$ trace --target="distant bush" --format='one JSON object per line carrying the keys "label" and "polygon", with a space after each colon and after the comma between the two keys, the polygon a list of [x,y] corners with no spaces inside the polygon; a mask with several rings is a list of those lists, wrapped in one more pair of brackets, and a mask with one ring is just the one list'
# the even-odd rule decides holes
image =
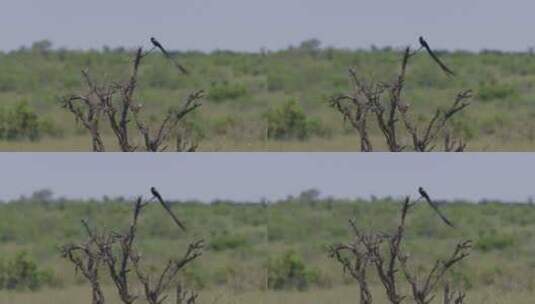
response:
{"label": "distant bush", "polygon": [[4,108],[0,109],[0,118],[2,122],[0,129],[1,137],[8,140],[13,140],[27,138],[33,141],[38,139],[40,135],[39,128],[39,123],[37,114],[24,102],[22,102],[9,109]]}
{"label": "distant bush", "polygon": [[227,100],[234,100],[246,95],[247,95],[248,91],[246,86],[240,83],[231,83],[227,81],[219,82],[212,84],[208,91],[208,98],[213,101],[217,102]]}
{"label": "distant bush", "polygon": [[504,234],[498,234],[495,232],[489,232],[481,236],[476,243],[476,248],[484,252],[495,250],[503,250],[514,245],[515,241],[514,237],[512,235]]}
{"label": "distant bush", "polygon": [[238,118],[234,116],[226,115],[227,116],[218,117],[214,118],[212,122],[212,129],[216,135],[225,135],[229,133],[230,131],[238,126],[239,122]]}
{"label": "distant bush", "polygon": [[506,84],[485,84],[481,86],[480,85],[478,97],[482,101],[501,100],[508,98],[515,97],[517,96],[517,92],[513,86]]}
{"label": "distant bush", "polygon": [[271,139],[285,140],[292,139],[296,139],[303,140],[307,139],[310,135],[315,134],[321,136],[327,135],[329,133],[327,129],[322,126],[321,121],[317,118],[307,118],[302,107],[293,99],[291,99],[277,108],[272,108],[263,115],[267,121],[267,137]]}
{"label": "distant bush", "polygon": [[270,226],[269,228],[269,232],[267,235],[268,242],[274,242],[283,240],[288,237],[288,232],[283,227],[279,226]]}
{"label": "distant bush", "polygon": [[314,39],[309,39],[301,42],[297,49],[299,51],[311,54],[316,54],[320,52],[321,50],[321,46],[322,44],[320,40],[313,38]]}
{"label": "distant bush", "polygon": [[470,289],[474,287],[473,279],[470,275],[465,272],[458,269],[452,269],[451,273],[451,277],[452,283],[453,283],[457,286],[462,286],[466,289]]}
{"label": "distant bush", "polygon": [[8,92],[15,91],[18,87],[18,80],[17,75],[5,73],[0,73],[0,92]]}
{"label": "distant bush", "polygon": [[216,251],[220,251],[224,250],[235,249],[244,246],[247,242],[246,238],[240,235],[225,233],[225,234],[217,236],[213,239],[211,241],[209,245],[210,248]]}
{"label": "distant bush", "polygon": [[274,92],[282,90],[286,88],[287,85],[286,78],[288,78],[277,73],[270,73],[268,74],[267,75],[267,88],[269,92]]}
{"label": "distant bush", "polygon": [[311,117],[307,119],[307,128],[309,133],[315,135],[319,137],[323,137],[327,138],[332,136],[332,129],[329,128],[325,126],[322,122],[320,118],[316,117]]}
{"label": "distant bush", "polygon": [[507,115],[503,115],[503,113],[495,113],[495,114],[484,116],[481,119],[479,128],[483,134],[493,134],[498,132],[504,129],[508,125],[510,125],[511,121]]}
{"label": "distant bush", "polygon": [[21,102],[10,108],[5,107],[0,109],[0,138],[6,140],[10,141],[28,139],[31,141],[37,141],[45,134],[56,136],[60,135],[61,131],[56,127],[52,121],[41,119],[31,107],[25,102]]}
{"label": "distant bush", "polygon": [[462,115],[462,112],[459,118],[452,120],[451,124],[451,128],[452,134],[461,135],[462,138],[467,141],[471,140],[477,137],[478,133],[481,130],[476,126],[475,126],[474,122]]}
{"label": "distant bush", "polygon": [[183,277],[184,281],[187,285],[197,289],[202,289],[206,287],[210,276],[211,275],[197,265],[196,264],[192,264],[190,268],[187,268],[183,270]]}
{"label": "distant bush", "polygon": [[289,250],[279,257],[274,258],[269,261],[268,272],[268,288],[276,290],[285,289],[290,289],[305,290],[319,281],[319,276],[317,271],[309,268],[304,262],[301,256],[299,256],[294,250]]}
{"label": "distant bush", "polygon": [[0,260],[0,290],[4,289],[11,290],[23,290],[27,289],[32,290],[36,290],[45,285],[58,285],[58,282],[51,271],[46,271],[38,269],[36,262],[28,256],[27,252],[22,251],[15,256],[12,260]]}

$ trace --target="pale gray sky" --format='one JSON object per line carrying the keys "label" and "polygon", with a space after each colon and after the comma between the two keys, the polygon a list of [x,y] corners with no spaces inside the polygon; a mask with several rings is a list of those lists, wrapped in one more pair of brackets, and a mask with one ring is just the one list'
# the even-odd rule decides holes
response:
{"label": "pale gray sky", "polygon": [[11,50],[38,40],[48,38],[56,45],[72,48],[100,48],[104,45],[130,47],[148,43],[148,37],[154,35],[173,49],[195,49],[207,51],[219,48],[224,49],[256,51],[263,47],[274,49],[283,48],[309,38],[318,38],[328,45],[343,47],[368,47],[372,44],[402,46],[412,42],[415,46],[418,35],[424,35],[435,48],[479,50],[485,48],[508,50],[524,50],[535,45],[535,36],[530,34],[535,25],[535,2],[526,0],[459,0],[439,1],[417,0],[245,0],[73,0],[3,0],[0,11],[0,50]]}
{"label": "pale gray sky", "polygon": [[247,153],[143,154],[53,153],[2,153],[0,157],[0,199],[4,200],[16,198],[42,188],[50,188],[59,196],[74,198],[100,198],[104,195],[130,197],[147,194],[150,186],[154,184],[167,198],[182,199],[199,199],[205,201],[225,198],[244,201],[251,200],[283,198],[309,188],[317,188],[325,195],[344,197],[396,196],[415,195],[418,186],[422,185],[435,197],[445,199],[464,198],[475,200],[485,198],[524,201],[535,194],[535,154],[494,153],[476,154],[396,154],[322,153]]}

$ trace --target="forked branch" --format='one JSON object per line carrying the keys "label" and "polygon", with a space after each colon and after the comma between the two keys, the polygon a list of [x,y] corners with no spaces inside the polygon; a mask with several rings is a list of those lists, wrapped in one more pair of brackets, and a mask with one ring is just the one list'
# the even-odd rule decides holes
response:
{"label": "forked branch", "polygon": [[[124,152],[130,152],[139,150],[138,145],[134,144],[135,139],[130,132],[137,130],[139,135],[143,138],[143,150],[152,152],[163,151],[168,148],[164,144],[170,139],[170,135],[175,133],[182,143],[188,142],[190,134],[182,132],[178,127],[188,114],[201,106],[201,100],[204,96],[203,91],[196,91],[190,94],[182,105],[169,109],[166,115],[156,128],[156,132],[151,133],[148,126],[141,118],[142,104],[135,101],[135,93],[138,86],[138,71],[143,59],[146,55],[140,47],[135,52],[131,73],[125,82],[112,82],[99,86],[91,77],[88,71],[82,71],[82,75],[89,92],[84,95],[72,95],[61,99],[63,107],[73,114],[77,122],[81,122],[84,127],[89,131],[92,138],[93,151],[101,152],[106,150],[101,136],[100,123],[101,118],[105,117],[117,141],[119,149]],[[194,151],[197,146],[193,144],[177,145],[177,151]],[[132,117],[136,124],[131,125]]]}
{"label": "forked branch", "polygon": [[[429,304],[434,298],[437,287],[444,279],[447,273],[451,268],[469,255],[471,248],[471,241],[460,242],[450,256],[444,260],[437,260],[427,275],[421,278],[411,272],[408,266],[409,256],[403,253],[402,245],[406,230],[406,219],[410,210],[416,204],[407,197],[403,202],[400,212],[400,221],[396,230],[392,234],[381,232],[365,232],[356,225],[355,221],[349,221],[353,237],[352,241],[346,244],[337,244],[329,247],[329,256],[336,259],[342,266],[343,271],[349,273],[357,282],[360,292],[360,303],[369,304],[373,303],[373,296],[370,290],[369,270],[374,269],[383,287],[389,303],[401,304],[409,295],[402,294],[399,286],[403,284],[403,278],[411,286],[412,290],[411,298],[418,304]],[[444,293],[444,304],[464,304],[464,293],[458,292],[450,292],[449,286],[446,281]],[[403,274],[398,274],[400,268]]]}
{"label": "forked branch", "polygon": [[[90,227],[86,221],[81,221],[88,236],[87,240],[80,244],[68,244],[61,248],[62,256],[74,264],[76,272],[80,271],[89,282],[92,289],[93,304],[106,304],[101,287],[101,278],[99,270],[103,267],[113,282],[121,303],[131,304],[141,297],[131,290],[131,286],[139,284],[144,287],[144,297],[151,304],[161,304],[167,297],[166,293],[172,285],[176,283],[179,272],[202,255],[204,244],[203,240],[191,242],[182,257],[169,260],[161,273],[155,281],[141,269],[144,259],[141,253],[135,247],[139,218],[143,209],[150,201],[144,201],[141,196],[135,202],[132,219],[128,228],[123,232],[107,231],[100,233]],[[182,292],[182,286],[178,283],[181,291],[177,296],[177,303],[194,304],[197,298],[197,294],[193,292]],[[132,282],[133,278],[137,278],[137,282]]]}
{"label": "forked branch", "polygon": [[[402,100],[402,95],[409,62],[411,57],[416,55],[418,51],[412,53],[409,47],[404,50],[399,73],[392,82],[383,82],[367,81],[360,77],[354,69],[349,70],[350,78],[352,82],[353,90],[352,94],[332,96],[329,101],[330,106],[336,109],[342,115],[344,122],[349,121],[359,136],[361,151],[370,153],[373,149],[369,134],[369,115],[373,113],[374,119],[385,140],[389,152],[400,152],[408,149],[407,144],[401,144],[405,137],[409,136],[412,141],[411,150],[419,152],[427,152],[435,149],[434,143],[441,134],[445,136],[444,151],[463,151],[467,145],[461,140],[452,140],[449,133],[445,134],[444,129],[445,129],[452,117],[471,104],[467,101],[472,97],[470,90],[460,92],[451,106],[445,110],[437,109],[421,133],[416,125],[410,118],[410,105]],[[404,128],[398,124],[402,121]],[[404,137],[402,131],[408,133]]]}

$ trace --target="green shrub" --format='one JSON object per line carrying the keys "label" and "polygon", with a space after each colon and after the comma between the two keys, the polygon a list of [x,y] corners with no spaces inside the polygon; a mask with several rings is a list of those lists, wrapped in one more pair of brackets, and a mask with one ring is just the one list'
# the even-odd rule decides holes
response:
{"label": "green shrub", "polygon": [[49,135],[55,137],[62,137],[64,134],[64,130],[57,126],[52,119],[48,118],[41,118],[39,124],[40,133],[43,134]]}
{"label": "green shrub", "polygon": [[470,289],[474,287],[473,280],[467,273],[454,268],[454,269],[451,270],[451,273],[452,283],[457,286],[461,286],[466,289]]}
{"label": "green shrub", "polygon": [[303,109],[297,102],[298,101],[292,99],[275,109],[271,109],[266,113],[264,114],[268,125],[268,138],[279,139],[287,139],[296,138],[302,140],[308,137],[307,126],[307,119]]}
{"label": "green shrub", "polygon": [[202,289],[207,286],[207,282],[210,275],[205,271],[197,264],[192,264],[191,267],[187,268],[183,270],[183,278],[186,285],[196,289]]}
{"label": "green shrub", "polygon": [[316,284],[319,280],[318,271],[308,268],[300,256],[294,250],[289,250],[279,257],[273,258],[269,261],[268,270],[268,288],[276,290],[287,289],[305,290],[311,286],[309,285]]}
{"label": "green shrub", "polygon": [[280,226],[275,226],[271,225],[269,228],[269,232],[267,235],[268,242],[274,242],[278,241],[285,240],[288,236],[287,230]]}
{"label": "green shrub", "polygon": [[478,95],[480,100],[483,101],[499,100],[503,100],[507,98],[515,97],[518,95],[517,92],[513,86],[506,84],[485,84],[480,86]]}
{"label": "green shrub", "polygon": [[469,141],[475,138],[479,132],[479,128],[475,126],[473,121],[462,115],[461,116],[453,120],[451,127],[452,133],[455,137],[459,136],[465,140],[465,141]]}
{"label": "green shrub", "polygon": [[31,141],[37,141],[45,134],[54,136],[58,136],[62,134],[61,130],[55,126],[51,120],[46,120],[40,119],[36,112],[25,102],[20,102],[10,108],[5,107],[0,109],[0,138],[10,141],[28,139]]}
{"label": "green shrub", "polygon": [[267,88],[269,92],[274,92],[279,91],[285,89],[287,84],[285,80],[286,80],[284,76],[283,76],[278,73],[269,73],[267,76]]}
{"label": "green shrub", "polygon": [[23,251],[17,254],[12,260],[0,260],[0,289],[15,290],[23,290],[27,289],[32,290],[36,290],[45,285],[58,285],[52,271],[48,270],[46,271],[38,269],[36,262],[28,256],[27,252]]}
{"label": "green shrub", "polygon": [[224,82],[212,83],[212,84],[208,91],[208,98],[213,101],[217,102],[227,100],[234,100],[244,96],[248,93],[246,86],[240,83],[231,83],[227,81],[222,81]]}
{"label": "green shrub", "polygon": [[0,92],[8,92],[15,91],[18,87],[18,79],[16,75],[5,73],[0,73]]}
{"label": "green shrub", "polygon": [[515,241],[514,236],[507,234],[499,234],[494,231],[492,232],[486,233],[479,238],[476,243],[476,248],[484,252],[495,250],[503,250],[514,245]]}
{"label": "green shrub", "polygon": [[307,119],[307,129],[310,134],[313,134],[320,137],[324,137],[326,138],[331,137],[333,133],[332,129],[328,128],[324,126],[320,118],[316,117],[312,117]]}
{"label": "green shrub", "polygon": [[313,134],[320,136],[324,136],[330,134],[328,130],[322,126],[321,121],[317,118],[307,118],[302,107],[293,99],[291,99],[277,108],[273,108],[263,114],[267,122],[267,137],[271,139],[284,140],[295,139],[304,140],[308,138]]}
{"label": "green shrub", "polygon": [[235,249],[244,246],[247,242],[246,238],[240,235],[225,233],[225,234],[217,236],[210,242],[210,248],[216,251],[220,251],[224,250]]}
{"label": "green shrub", "polygon": [[225,135],[229,133],[230,131],[238,126],[239,122],[238,118],[234,116],[228,115],[220,117],[218,117],[214,118],[212,122],[212,128],[213,132],[217,135]]}
{"label": "green shrub", "polygon": [[482,117],[480,122],[479,124],[479,128],[483,134],[494,134],[504,129],[507,125],[511,123],[510,119],[501,113],[494,113],[494,114]]}
{"label": "green shrub", "polygon": [[4,108],[0,110],[0,118],[2,122],[0,130],[1,137],[8,140],[14,140],[27,138],[33,141],[38,139],[40,135],[39,132],[39,123],[37,114],[24,102],[16,104],[13,108]]}

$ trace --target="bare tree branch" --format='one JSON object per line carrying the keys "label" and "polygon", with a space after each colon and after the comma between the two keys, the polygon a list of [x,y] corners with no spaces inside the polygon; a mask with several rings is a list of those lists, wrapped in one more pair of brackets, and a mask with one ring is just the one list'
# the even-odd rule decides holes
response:
{"label": "bare tree branch", "polygon": [[[403,54],[400,71],[394,81],[388,83],[382,82],[367,82],[358,77],[354,69],[350,69],[350,77],[353,83],[353,93],[349,95],[341,95],[330,97],[329,105],[342,114],[344,121],[349,121],[360,137],[361,152],[373,152],[373,147],[369,137],[368,115],[374,112],[375,120],[385,140],[389,152],[400,152],[406,150],[406,146],[402,145],[400,136],[401,130],[398,123],[402,121],[408,136],[412,139],[412,150],[419,152],[426,152],[431,151],[435,148],[433,144],[439,136],[443,134],[448,122],[452,117],[470,104],[468,100],[471,96],[471,91],[464,91],[460,92],[452,105],[445,111],[437,109],[425,127],[421,135],[417,127],[409,117],[410,108],[408,103],[402,102],[402,96],[408,64],[411,57],[416,55],[418,51],[412,53],[409,47],[406,47]],[[466,145],[462,140],[458,143],[451,140],[449,133],[445,145],[445,151],[460,151],[465,149]],[[388,97],[383,96],[388,93]]]}
{"label": "bare tree branch", "polygon": [[[129,132],[131,128],[131,115],[136,123],[134,125],[144,141],[145,151],[156,152],[168,149],[164,145],[172,132],[181,132],[177,127],[190,112],[201,106],[201,100],[204,96],[203,91],[195,91],[189,95],[183,105],[169,109],[163,120],[156,129],[155,134],[151,134],[148,127],[139,116],[143,105],[134,102],[135,92],[138,86],[138,71],[143,58],[147,55],[140,47],[135,52],[131,74],[124,83],[113,82],[99,87],[86,70],[81,73],[90,92],[85,95],[73,95],[62,99],[63,107],[70,111],[75,117],[90,132],[93,143],[93,151],[106,151],[100,133],[100,127],[99,123],[102,116],[105,116],[116,139],[120,150],[124,152],[137,151],[139,146],[132,144],[133,138]],[[194,151],[196,146],[180,144],[176,147],[188,151]],[[188,142],[187,133],[180,133],[182,143]]]}
{"label": "bare tree branch", "polygon": [[[380,232],[363,232],[354,221],[350,221],[350,226],[354,236],[351,243],[334,245],[329,248],[329,256],[336,259],[342,266],[344,272],[349,272],[358,284],[360,292],[360,303],[372,303],[373,298],[369,288],[368,270],[371,266],[376,272],[384,289],[389,303],[401,304],[408,296],[403,295],[399,287],[404,277],[412,289],[412,298],[419,304],[429,304],[433,299],[436,288],[443,280],[449,269],[469,255],[471,247],[471,241],[465,241],[458,244],[449,258],[445,260],[437,260],[431,270],[422,280],[410,271],[408,265],[409,256],[403,253],[402,245],[406,229],[406,220],[408,213],[415,204],[407,196],[402,205],[399,224],[395,232],[391,234]],[[444,295],[444,304],[464,304],[464,293],[459,292],[455,294],[449,291],[449,284]],[[398,275],[398,266],[402,270],[403,276]]]}
{"label": "bare tree branch", "polygon": [[85,278],[87,279],[91,286],[92,294],[92,304],[105,304],[105,298],[101,287],[99,269],[103,262],[103,257],[99,254],[98,249],[94,242],[95,237],[85,222],[83,222],[90,239],[79,245],[71,244],[63,245],[60,249],[63,258],[67,259],[74,264],[76,272],[80,271]]}
{"label": "bare tree branch", "polygon": [[[170,259],[157,279],[154,284],[150,276],[144,273],[142,269],[143,256],[135,247],[135,241],[137,233],[139,219],[141,212],[148,202],[144,202],[141,196],[135,202],[132,219],[128,229],[124,232],[109,231],[100,233],[90,227],[87,221],[83,220],[82,224],[88,235],[88,239],[80,245],[68,244],[61,248],[62,255],[74,264],[76,271],[81,271],[84,276],[91,283],[93,298],[93,304],[105,304],[104,298],[101,288],[101,278],[99,274],[99,269],[104,266],[109,276],[113,282],[122,303],[133,304],[140,296],[133,293],[130,287],[136,283],[130,283],[134,276],[144,288],[144,294],[147,301],[151,304],[159,304],[169,297],[165,293],[177,279],[178,273],[201,255],[204,247],[204,241],[200,240],[190,243],[182,258]],[[180,292],[181,303],[194,304],[198,296],[193,292]],[[134,270],[135,276],[128,275]]]}

